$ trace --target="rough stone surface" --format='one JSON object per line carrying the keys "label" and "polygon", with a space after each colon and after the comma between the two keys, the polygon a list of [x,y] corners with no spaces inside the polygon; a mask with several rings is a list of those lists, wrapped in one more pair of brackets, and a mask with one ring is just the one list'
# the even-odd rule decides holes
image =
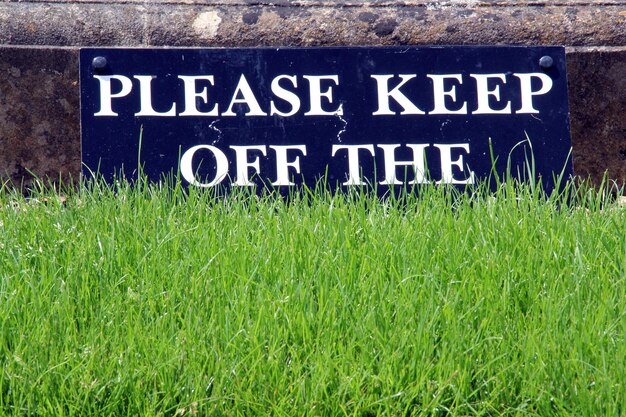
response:
{"label": "rough stone surface", "polygon": [[10,178],[17,184],[30,181],[30,173],[44,177],[78,177],[80,169],[79,99],[77,49],[82,46],[116,46],[137,47],[160,46],[266,46],[451,44],[503,44],[522,45],[559,44],[568,47],[568,66],[574,167],[576,174],[599,181],[606,169],[612,178],[622,183],[626,180],[626,27],[626,1],[622,0],[492,0],[406,1],[374,0],[333,1],[327,0],[151,0],[119,0],[112,3],[106,0],[36,0],[0,1],[0,178]]}
{"label": "rough stone surface", "polygon": [[11,179],[16,186],[31,182],[33,174],[42,179],[61,180],[65,182],[77,178],[80,171],[79,93],[78,84],[78,55],[76,50],[29,48],[0,48],[0,178],[4,180]]}
{"label": "rough stone surface", "polygon": [[240,0],[204,1],[199,0],[125,1],[84,0],[72,1],[0,1],[0,44],[72,46],[265,46],[430,44],[559,44],[569,46],[626,46],[626,4],[621,0],[596,1],[554,0],[516,1],[512,0],[498,1],[459,0],[453,1],[298,1],[281,0],[267,1]]}
{"label": "rough stone surface", "polygon": [[606,170],[609,178],[618,182],[621,187],[626,181],[626,47],[619,50],[609,50],[605,49],[576,51],[570,51],[567,56],[572,142],[574,161],[574,168],[577,175],[590,178],[599,184]]}

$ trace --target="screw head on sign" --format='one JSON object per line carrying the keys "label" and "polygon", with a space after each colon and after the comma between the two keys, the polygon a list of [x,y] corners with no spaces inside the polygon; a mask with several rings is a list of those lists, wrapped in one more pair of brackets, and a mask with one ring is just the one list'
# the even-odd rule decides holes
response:
{"label": "screw head on sign", "polygon": [[550,68],[554,65],[554,61],[552,57],[548,56],[542,56],[539,61],[539,64],[541,68],[546,69]]}
{"label": "screw head on sign", "polygon": [[105,57],[101,56],[96,56],[92,61],[92,67],[96,70],[100,70],[104,69],[107,65],[107,60]]}

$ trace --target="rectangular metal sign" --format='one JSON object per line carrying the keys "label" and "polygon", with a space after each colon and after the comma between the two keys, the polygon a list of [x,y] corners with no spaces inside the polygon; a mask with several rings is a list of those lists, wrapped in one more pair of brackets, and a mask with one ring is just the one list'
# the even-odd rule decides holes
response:
{"label": "rectangular metal sign", "polygon": [[379,190],[425,183],[473,184],[492,175],[494,168],[501,177],[508,170],[513,177],[532,175],[550,189],[554,176],[571,174],[569,122],[564,48],[558,47],[386,47],[219,49],[82,49],[80,53],[80,79],[83,176],[100,175],[109,180],[121,175],[131,178],[137,175],[139,162],[147,178],[159,181],[165,174],[180,178],[187,185],[202,187],[268,187],[283,190],[302,184],[313,186],[322,178],[332,187],[376,185]]}

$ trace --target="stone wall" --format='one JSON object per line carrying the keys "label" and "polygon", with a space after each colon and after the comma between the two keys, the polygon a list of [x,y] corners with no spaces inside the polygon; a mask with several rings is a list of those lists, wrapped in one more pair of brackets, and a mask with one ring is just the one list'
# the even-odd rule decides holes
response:
{"label": "stone wall", "polygon": [[78,64],[78,48],[85,46],[123,46],[127,47],[194,46],[198,47],[368,45],[471,45],[482,44],[537,45],[566,45],[568,70],[574,169],[577,175],[599,181],[604,173],[622,184],[626,179],[626,4],[623,0],[532,0],[524,1],[506,0],[394,1],[372,0],[337,1],[319,0],[220,0],[120,0],[113,2],[101,0],[36,0],[6,1],[0,2],[0,178],[12,180],[15,184],[28,183],[33,175],[55,179],[78,178],[80,170],[80,146]]}

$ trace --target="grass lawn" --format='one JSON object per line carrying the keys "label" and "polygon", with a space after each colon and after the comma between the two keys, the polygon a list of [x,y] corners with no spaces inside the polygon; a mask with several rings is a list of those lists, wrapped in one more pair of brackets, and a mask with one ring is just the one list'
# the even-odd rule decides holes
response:
{"label": "grass lawn", "polygon": [[115,192],[99,185],[69,193],[65,201],[45,190],[28,199],[6,190],[0,193],[0,415],[15,416],[481,416],[626,416],[626,209],[591,192],[581,192],[566,206],[525,186],[504,185],[494,195],[480,192],[455,198],[447,187],[433,187],[403,201],[318,193],[292,202],[237,193],[223,199],[192,189],[186,197],[178,190],[121,186]]}

